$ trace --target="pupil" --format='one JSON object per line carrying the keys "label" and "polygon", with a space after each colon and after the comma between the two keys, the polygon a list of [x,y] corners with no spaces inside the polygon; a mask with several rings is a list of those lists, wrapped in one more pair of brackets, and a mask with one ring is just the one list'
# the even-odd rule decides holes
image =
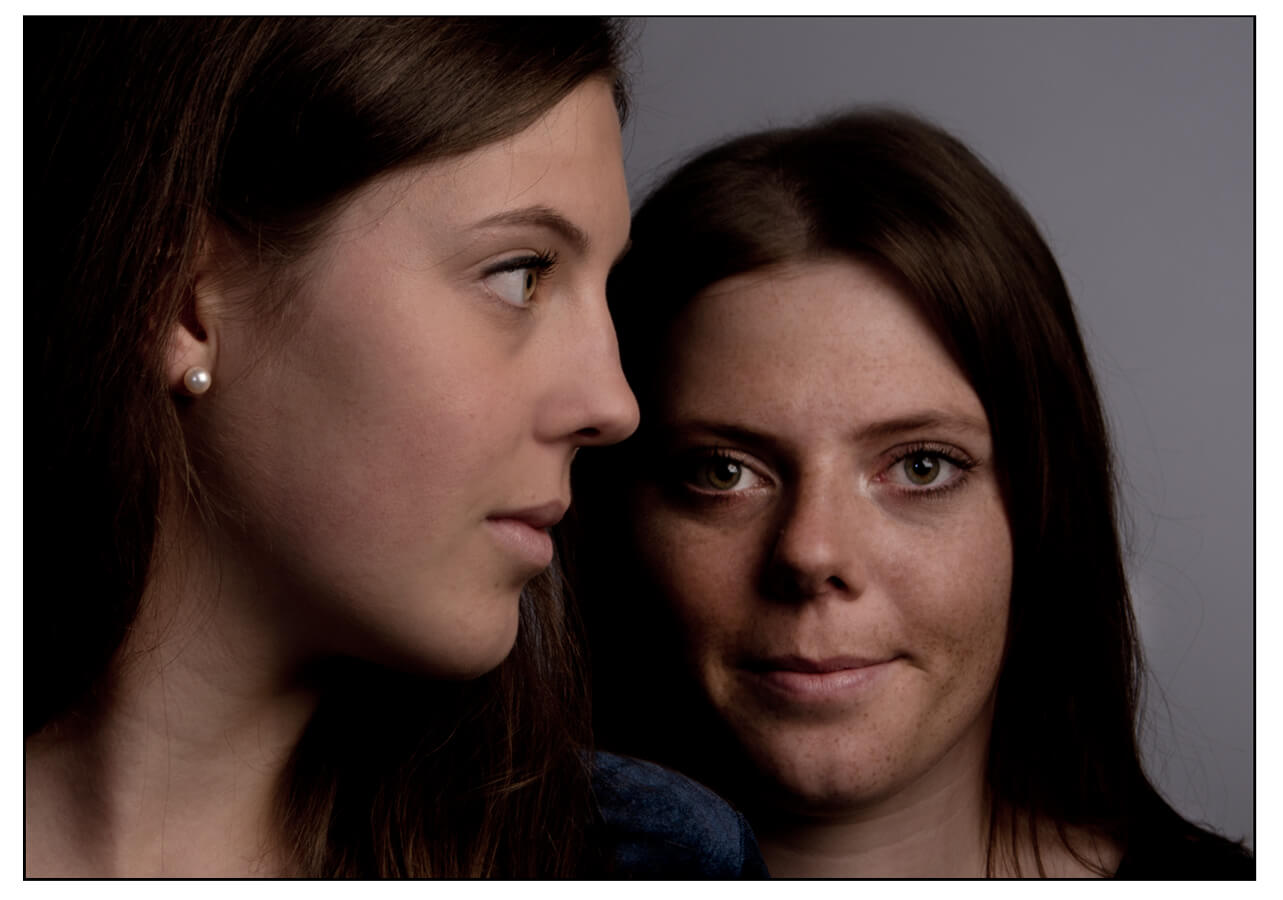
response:
{"label": "pupil", "polygon": [[733,461],[719,461],[713,466],[712,479],[716,486],[723,487],[733,486],[738,480],[740,476],[740,466]]}
{"label": "pupil", "polygon": [[914,458],[911,462],[911,469],[910,473],[913,480],[922,483],[931,481],[938,470],[937,462],[929,457],[921,456]]}

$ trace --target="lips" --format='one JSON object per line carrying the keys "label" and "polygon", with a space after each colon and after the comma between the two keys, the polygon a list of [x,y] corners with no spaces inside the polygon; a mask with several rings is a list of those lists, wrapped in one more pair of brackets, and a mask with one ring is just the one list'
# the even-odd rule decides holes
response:
{"label": "lips", "polygon": [[540,505],[517,509],[500,511],[486,517],[485,523],[500,546],[513,558],[534,572],[544,569],[551,563],[554,550],[552,540],[546,529],[558,523],[566,512],[567,504],[560,501],[551,501]]}
{"label": "lips", "polygon": [[826,674],[844,670],[858,669],[881,664],[890,661],[893,657],[870,658],[855,656],[839,656],[815,660],[805,657],[792,655],[748,659],[744,667],[757,671],[786,671],[810,674]]}
{"label": "lips", "polygon": [[745,676],[755,687],[777,700],[796,705],[826,704],[856,699],[874,688],[892,669],[899,657],[895,655],[872,657],[850,655],[816,658],[793,655],[751,657],[741,664]]}
{"label": "lips", "polygon": [[497,512],[486,517],[491,521],[508,520],[519,522],[535,529],[547,529],[557,524],[564,516],[568,505],[559,500],[554,500],[542,504],[521,509]]}

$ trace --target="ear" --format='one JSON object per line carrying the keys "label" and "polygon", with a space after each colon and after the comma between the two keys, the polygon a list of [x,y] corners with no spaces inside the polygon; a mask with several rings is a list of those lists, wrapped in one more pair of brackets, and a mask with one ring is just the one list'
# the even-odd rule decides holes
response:
{"label": "ear", "polygon": [[207,241],[201,254],[194,286],[170,332],[166,361],[166,378],[171,390],[179,394],[191,396],[206,393],[217,371],[218,351],[217,311],[222,303],[217,279],[212,269],[212,254]]}

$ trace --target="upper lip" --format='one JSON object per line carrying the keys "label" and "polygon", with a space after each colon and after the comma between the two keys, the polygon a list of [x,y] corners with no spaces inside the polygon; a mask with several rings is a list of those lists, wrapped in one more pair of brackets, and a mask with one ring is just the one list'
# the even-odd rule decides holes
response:
{"label": "upper lip", "polygon": [[503,519],[516,520],[537,529],[546,529],[555,525],[564,517],[568,504],[558,500],[553,500],[539,505],[513,510],[507,510],[493,513],[487,517],[494,520]]}
{"label": "upper lip", "polygon": [[756,657],[747,661],[746,668],[755,671],[789,671],[805,673],[824,674],[838,671],[868,667],[890,661],[893,657],[876,658],[847,655],[813,659],[797,655],[779,655],[781,656]]}

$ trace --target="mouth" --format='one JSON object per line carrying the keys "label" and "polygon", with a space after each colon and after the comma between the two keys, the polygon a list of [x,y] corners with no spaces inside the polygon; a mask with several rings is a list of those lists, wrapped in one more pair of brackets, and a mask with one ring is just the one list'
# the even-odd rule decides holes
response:
{"label": "mouth", "polygon": [[553,500],[542,504],[521,509],[502,511],[490,514],[487,518],[492,521],[513,521],[521,523],[535,529],[548,529],[557,524],[564,517],[569,504],[559,500]]}
{"label": "mouth", "polygon": [[885,676],[900,657],[896,655],[866,657],[853,655],[816,658],[793,655],[748,658],[740,668],[756,686],[770,694],[793,703],[825,703],[854,697],[872,687]]}
{"label": "mouth", "polygon": [[499,511],[486,517],[485,523],[505,551],[537,572],[547,567],[552,561],[554,549],[548,529],[557,524],[565,514],[568,504],[555,499],[544,504],[518,509]]}

